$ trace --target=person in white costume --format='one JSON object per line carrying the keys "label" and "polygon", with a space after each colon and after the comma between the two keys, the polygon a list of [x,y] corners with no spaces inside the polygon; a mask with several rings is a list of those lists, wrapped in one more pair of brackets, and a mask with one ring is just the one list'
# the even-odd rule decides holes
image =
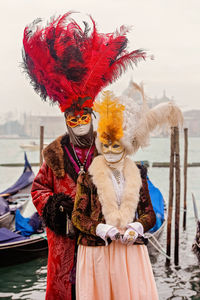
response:
{"label": "person in white costume", "polygon": [[[136,114],[138,122],[127,122],[127,115],[131,118],[131,113],[127,113],[126,104],[129,100],[122,100],[124,105],[119,102],[111,92],[105,92],[103,101],[95,103],[94,108],[100,115],[96,145],[98,150],[101,154],[94,159],[87,172],[80,175],[78,179],[77,188],[72,219],[74,225],[80,232],[78,240],[79,247],[78,249],[76,283],[76,294],[77,300],[98,300],[102,299],[109,300],[154,300],[158,299],[157,290],[147,249],[145,243],[144,233],[154,226],[156,220],[148,190],[145,167],[137,166],[128,156],[140,147],[138,138],[140,133],[143,137],[142,144],[146,138],[147,140],[150,128],[147,133],[147,115],[150,111],[146,112],[146,123],[142,117],[142,110]],[[177,124],[182,120],[181,112],[177,107],[171,104],[166,104],[165,109],[161,111],[168,115],[167,109],[169,105],[173,122],[163,115],[162,123]],[[160,122],[149,117],[152,129]],[[129,123],[131,128],[126,128]]]}

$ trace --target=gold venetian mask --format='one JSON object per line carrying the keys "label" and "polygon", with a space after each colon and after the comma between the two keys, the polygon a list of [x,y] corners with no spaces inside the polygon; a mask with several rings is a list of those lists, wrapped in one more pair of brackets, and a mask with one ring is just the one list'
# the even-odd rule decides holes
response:
{"label": "gold venetian mask", "polygon": [[119,141],[115,141],[111,143],[109,143],[109,142],[101,144],[102,150],[102,151],[104,154],[111,153],[118,154],[123,152],[124,151],[124,147],[122,145]]}

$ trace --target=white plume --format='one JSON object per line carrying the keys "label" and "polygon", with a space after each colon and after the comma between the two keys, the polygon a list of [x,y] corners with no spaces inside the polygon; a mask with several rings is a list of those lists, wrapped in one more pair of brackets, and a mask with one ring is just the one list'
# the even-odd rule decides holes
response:
{"label": "white plume", "polygon": [[148,108],[146,101],[142,84],[138,85],[134,83],[134,87],[136,90],[141,92],[143,103],[139,106],[134,99],[134,92],[133,97],[121,96],[119,101],[125,106],[124,117],[124,125],[123,127],[124,135],[121,140],[122,143],[125,147],[128,153],[131,154],[137,151],[139,147],[144,147],[148,145],[149,141],[150,133],[154,130],[159,128],[160,129],[168,127],[182,126],[183,122],[183,116],[181,111],[173,102],[162,103],[158,105],[151,109]]}

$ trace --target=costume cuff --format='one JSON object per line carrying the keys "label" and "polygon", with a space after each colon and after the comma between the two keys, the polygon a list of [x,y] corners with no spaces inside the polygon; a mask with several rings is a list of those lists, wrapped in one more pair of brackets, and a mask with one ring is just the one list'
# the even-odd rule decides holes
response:
{"label": "costume cuff", "polygon": [[101,223],[97,225],[96,230],[96,235],[98,236],[105,241],[106,246],[108,245],[107,236],[106,236],[108,232],[112,227],[113,229],[113,226],[111,225]]}
{"label": "costume cuff", "polygon": [[127,228],[131,228],[137,232],[139,234],[137,235],[144,236],[144,229],[143,225],[139,222],[132,222],[134,223],[129,223],[127,226]]}
{"label": "costume cuff", "polygon": [[48,198],[48,199],[43,209],[42,215],[45,225],[49,228],[56,234],[65,236],[66,235],[67,219],[66,221],[67,214],[69,214],[72,209],[73,203],[72,198],[68,195],[63,194],[65,193],[57,193],[59,194],[54,194]]}

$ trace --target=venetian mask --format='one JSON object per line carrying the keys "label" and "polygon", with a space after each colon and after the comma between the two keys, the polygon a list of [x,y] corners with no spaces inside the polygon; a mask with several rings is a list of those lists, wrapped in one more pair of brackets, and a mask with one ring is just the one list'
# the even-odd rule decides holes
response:
{"label": "venetian mask", "polygon": [[81,136],[85,135],[89,132],[91,125],[91,114],[89,113],[84,113],[84,114],[80,116],[80,115],[75,116],[70,114],[66,116],[66,123],[68,127],[70,127],[73,132],[76,136]]}
{"label": "venetian mask", "polygon": [[102,151],[104,156],[105,160],[110,163],[114,163],[118,162],[123,158],[125,151],[124,147],[122,145],[119,141],[115,141],[112,143],[107,143],[101,144]]}

